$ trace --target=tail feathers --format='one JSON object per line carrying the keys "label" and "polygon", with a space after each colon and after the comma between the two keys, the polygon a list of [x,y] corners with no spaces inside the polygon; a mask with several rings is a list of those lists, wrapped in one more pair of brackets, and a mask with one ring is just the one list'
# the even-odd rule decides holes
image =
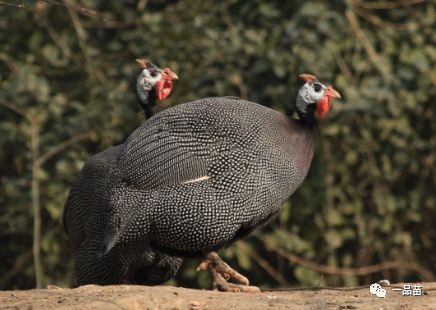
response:
{"label": "tail feathers", "polygon": [[152,218],[151,220],[150,208],[146,208],[150,203],[150,197],[148,192],[142,189],[130,188],[124,183],[122,186],[114,191],[112,197],[117,197],[112,200],[111,205],[112,212],[108,216],[105,227],[101,246],[97,256],[103,256],[108,254],[113,248],[119,244],[129,244],[147,242],[149,237]]}

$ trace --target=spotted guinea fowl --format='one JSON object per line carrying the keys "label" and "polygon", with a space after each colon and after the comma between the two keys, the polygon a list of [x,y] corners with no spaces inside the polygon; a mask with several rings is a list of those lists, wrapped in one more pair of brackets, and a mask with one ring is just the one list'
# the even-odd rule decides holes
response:
{"label": "spotted guinea fowl", "polygon": [[168,97],[172,90],[174,79],[178,79],[178,76],[169,68],[160,69],[147,59],[137,59],[136,61],[141,71],[136,80],[135,87],[135,92],[138,102],[144,113],[146,120],[157,113],[157,109],[156,100],[162,101]]}
{"label": "spotted guinea fowl", "polygon": [[[71,250],[74,256],[79,249],[88,239],[86,227],[95,210],[106,202],[100,198],[107,196],[106,190],[109,186],[111,174],[123,145],[117,145],[95,155],[88,160],[73,184],[65,206],[63,217],[64,227],[69,236]],[[136,62],[141,70],[136,79],[135,92],[146,119],[156,113],[156,100],[162,101],[168,97],[172,89],[172,80],[179,77],[169,68],[161,69],[146,59],[137,59]],[[128,276],[121,280],[125,282],[149,284],[161,283],[171,277],[176,273],[182,262],[181,258],[174,258],[150,249],[145,251],[140,261],[132,267]]]}
{"label": "spotted guinea fowl", "polygon": [[[248,280],[225,264],[215,252],[245,236],[277,215],[283,202],[301,185],[310,167],[317,128],[315,112],[322,118],[329,108],[331,99],[341,97],[331,86],[326,87],[313,76],[305,74],[300,76],[305,82],[297,93],[296,106],[299,120],[290,119],[278,112],[253,102],[224,97],[203,99],[179,105],[155,115],[132,133],[122,147],[111,174],[110,190],[106,191],[105,204],[95,210],[86,227],[89,238],[76,254],[76,264],[80,283],[112,284],[129,273],[129,265],[138,260],[147,248],[170,255],[186,257],[197,256],[206,258],[201,267],[210,267],[218,289],[226,291],[258,291],[256,287],[248,286]],[[227,283],[228,278],[233,278],[241,284]]]}

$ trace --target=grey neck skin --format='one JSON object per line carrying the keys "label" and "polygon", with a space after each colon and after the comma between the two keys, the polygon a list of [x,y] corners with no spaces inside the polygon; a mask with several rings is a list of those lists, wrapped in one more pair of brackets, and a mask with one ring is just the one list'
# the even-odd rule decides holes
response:
{"label": "grey neck skin", "polygon": [[156,98],[156,92],[154,88],[154,87],[149,90],[144,89],[144,87],[138,83],[139,76],[138,78],[135,82],[136,86],[136,90],[135,92],[138,102],[142,109],[146,119],[150,118],[152,116],[157,113]]}

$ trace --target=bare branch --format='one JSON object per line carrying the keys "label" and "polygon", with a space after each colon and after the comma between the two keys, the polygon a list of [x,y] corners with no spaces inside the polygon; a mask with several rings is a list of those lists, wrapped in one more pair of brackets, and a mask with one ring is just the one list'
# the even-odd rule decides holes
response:
{"label": "bare branch", "polygon": [[93,131],[89,131],[72,137],[50,148],[47,152],[40,156],[37,160],[38,165],[42,166],[47,160],[61,151],[74,144],[80,141],[85,140],[91,137],[95,132]]}
{"label": "bare branch", "polygon": [[338,52],[333,52],[333,55],[336,62],[342,74],[350,81],[354,84],[355,80],[355,78],[341,54],[340,51],[336,51]]}
{"label": "bare branch", "polygon": [[413,5],[425,2],[427,2],[427,0],[400,0],[396,1],[377,1],[369,2],[357,1],[354,3],[362,8],[369,9],[391,9],[410,6]]}
{"label": "bare branch", "polygon": [[357,37],[362,44],[365,49],[369,59],[377,70],[381,73],[384,78],[387,78],[388,70],[380,61],[380,57],[376,52],[370,41],[363,30],[361,28],[357,19],[356,15],[348,8],[345,13],[348,20],[352,29],[355,33]]}
{"label": "bare branch", "polygon": [[20,8],[24,8],[24,3],[18,4],[4,3],[6,2],[0,1],[0,6],[6,6]]}
{"label": "bare branch", "polygon": [[35,274],[36,288],[42,288],[43,278],[43,271],[41,255],[41,231],[42,223],[40,193],[40,184],[38,176],[40,167],[38,163],[40,142],[40,126],[34,118],[31,122],[30,131],[31,156],[32,164],[31,194],[32,207],[34,219],[33,234],[33,251]]}
{"label": "bare branch", "polygon": [[21,108],[5,102],[4,101],[0,101],[0,105],[1,105],[7,108],[24,117],[29,120],[30,120],[30,116],[26,112],[25,110]]}
{"label": "bare branch", "polygon": [[87,45],[86,46],[87,35],[85,30],[76,12],[70,4],[65,0],[64,3],[67,8],[75,30],[81,50],[82,50],[86,60],[88,73],[92,76],[94,76],[101,82],[103,82],[105,78],[101,71],[95,69],[94,63],[89,55]]}
{"label": "bare branch", "polygon": [[284,278],[284,276],[275,269],[264,259],[260,256],[248,246],[245,244],[241,242],[240,242],[236,245],[240,248],[250,256],[268,273],[279,283],[283,286],[288,286],[289,282]]}
{"label": "bare branch", "polygon": [[10,268],[6,274],[3,274],[2,278],[0,282],[0,290],[5,290],[14,276],[23,270],[28,263],[32,258],[32,251],[28,250],[19,255],[14,261],[14,265]]}
{"label": "bare branch", "polygon": [[54,0],[38,0],[47,4],[49,4],[66,7],[69,8],[82,15],[90,17],[98,17],[103,20],[105,19],[101,17],[101,13],[100,13],[93,9],[82,5],[80,6],[71,4],[67,4],[63,2]]}
{"label": "bare branch", "polygon": [[49,36],[53,41],[59,48],[65,56],[77,65],[79,66],[80,62],[74,54],[69,50],[67,44],[63,43],[59,35],[49,23],[44,23],[44,25],[46,29]]}
{"label": "bare branch", "polygon": [[[352,268],[344,267],[335,267],[322,265],[317,263],[300,257],[294,254],[288,252],[278,247],[274,247],[272,250],[283,257],[287,259],[291,262],[322,273],[340,275],[361,276],[377,272],[388,269],[401,269],[412,270],[418,273],[427,281],[433,281],[435,277],[432,272],[413,262],[389,261],[377,264],[361,267]],[[274,244],[274,240],[272,238],[264,237],[258,237],[266,244]]]}
{"label": "bare branch", "polygon": [[[105,16],[101,13],[90,7],[85,7],[82,3],[81,5],[77,5],[70,3],[60,1],[52,0],[38,0],[48,4],[62,6],[67,8],[73,11],[78,15],[89,17],[93,17],[95,19],[85,21],[81,23],[84,28],[118,28],[133,27],[141,23],[141,18],[133,21],[119,21],[111,20]],[[140,5],[140,3],[137,4]]]}
{"label": "bare branch", "polygon": [[134,27],[140,26],[142,22],[141,18],[138,18],[138,19],[130,21],[125,21],[107,20],[102,22],[98,21],[84,21],[82,24],[84,28],[106,29],[116,29]]}
{"label": "bare branch", "polygon": [[379,27],[386,28],[392,28],[398,30],[403,30],[407,29],[407,25],[406,23],[402,24],[394,23],[382,20],[382,19],[375,15],[370,13],[370,11],[364,10],[357,8],[355,8],[355,13],[369,22]]}

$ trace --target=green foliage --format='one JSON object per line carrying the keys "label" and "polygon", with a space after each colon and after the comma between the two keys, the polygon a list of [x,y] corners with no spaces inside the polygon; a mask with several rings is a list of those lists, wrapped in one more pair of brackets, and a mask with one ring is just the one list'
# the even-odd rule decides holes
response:
{"label": "green foliage", "polygon": [[[289,110],[290,98],[295,94],[298,73],[307,72],[333,84],[344,96],[343,103],[336,102],[322,124],[317,150],[308,179],[285,205],[278,218],[243,243],[244,247],[234,246],[221,252],[231,265],[238,266],[256,284],[270,287],[295,284],[355,285],[385,278],[395,281],[425,279],[436,273],[436,233],[433,221],[436,211],[436,118],[434,104],[436,97],[436,11],[430,0],[413,6],[398,3],[392,8],[378,8],[370,1],[204,1],[110,1],[88,1],[89,9],[76,1],[68,1],[69,7],[51,4],[36,9],[29,0],[24,9],[1,6],[0,33],[0,240],[2,247],[0,266],[0,288],[34,288],[32,253],[33,216],[31,201],[32,160],[30,140],[31,118],[39,127],[39,151],[42,156],[66,141],[72,142],[45,161],[35,176],[41,187],[40,197],[42,208],[42,258],[45,283],[68,285],[72,282],[72,264],[66,237],[61,224],[62,210],[70,185],[87,159],[93,154],[123,141],[140,123],[142,118],[136,105],[132,86],[136,58],[146,56],[162,66],[171,67],[180,77],[170,98],[164,102],[164,107],[208,96],[234,95],[244,97],[282,111]],[[331,267],[359,267],[387,261],[412,262],[420,268],[396,268],[365,276],[322,275],[316,268],[292,264],[277,249],[295,254],[304,260]],[[183,269],[172,283],[196,287],[210,285],[208,274],[193,272],[198,260],[187,260]],[[286,282],[280,281],[267,265],[283,276]],[[27,118],[16,112],[24,111]]]}

